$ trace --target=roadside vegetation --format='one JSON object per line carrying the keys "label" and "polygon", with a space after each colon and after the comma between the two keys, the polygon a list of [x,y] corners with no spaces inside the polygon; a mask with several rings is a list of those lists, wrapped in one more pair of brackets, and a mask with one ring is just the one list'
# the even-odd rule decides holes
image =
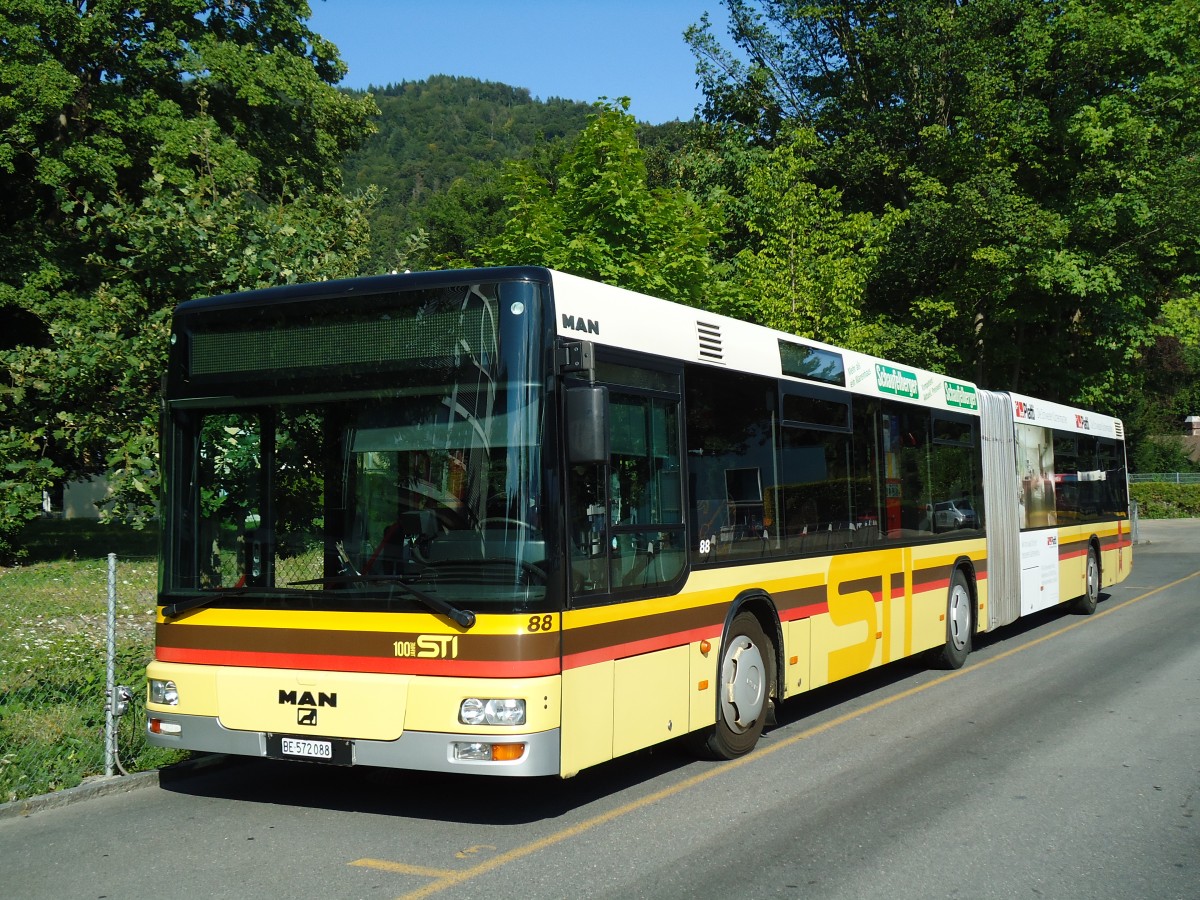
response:
{"label": "roadside vegetation", "polygon": [[1200,518],[1200,484],[1147,483],[1130,484],[1130,498],[1137,502],[1139,518],[1146,519]]}
{"label": "roadside vegetation", "polygon": [[21,566],[0,568],[0,803],[77,785],[86,777],[104,774],[104,750],[108,567],[107,549],[119,550],[116,587],[116,683],[132,687],[136,699],[119,723],[117,744],[120,762],[128,772],[154,768],[180,760],[181,754],[147,746],[142,739],[145,668],[152,656],[156,566],[146,535],[84,522],[47,522],[34,522],[26,532],[31,558]]}

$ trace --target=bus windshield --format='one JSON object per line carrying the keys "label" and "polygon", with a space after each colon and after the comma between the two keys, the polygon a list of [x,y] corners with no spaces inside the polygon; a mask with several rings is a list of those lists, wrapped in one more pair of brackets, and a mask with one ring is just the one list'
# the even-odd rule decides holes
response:
{"label": "bus windshield", "polygon": [[[325,609],[408,610],[446,606],[508,612],[538,606],[546,597],[546,549],[541,510],[543,422],[542,385],[526,336],[531,330],[515,327],[480,328],[481,316],[472,313],[470,339],[460,334],[450,355],[429,347],[432,354],[373,379],[374,386],[339,392],[336,372],[324,378],[331,391],[311,393],[312,383],[290,395],[278,371],[262,378],[271,395],[177,403],[171,414],[173,516],[164,566],[164,592],[179,610],[207,605]],[[255,393],[253,377],[240,392]]]}

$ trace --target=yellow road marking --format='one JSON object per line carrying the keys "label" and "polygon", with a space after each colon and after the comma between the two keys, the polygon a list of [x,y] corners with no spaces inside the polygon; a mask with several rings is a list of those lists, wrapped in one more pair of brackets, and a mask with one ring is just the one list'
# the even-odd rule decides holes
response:
{"label": "yellow road marking", "polygon": [[405,864],[393,861],[366,858],[353,861],[348,865],[368,868],[401,874],[414,875],[432,878],[446,878],[455,874],[454,870],[439,869]]}
{"label": "yellow road marking", "polygon": [[934,680],[851,711],[772,744],[760,747],[746,756],[720,763],[683,781],[496,856],[473,867],[457,871],[429,869],[377,860],[361,860],[349,863],[411,874],[425,874],[436,880],[415,891],[402,895],[398,900],[421,900],[591,830],[695,787],[718,775],[734,770],[856,719],[969,673],[975,672],[1037,645],[1174,587],[1200,575],[1199,570],[1186,576],[1030,641],[964,668],[946,673]]}

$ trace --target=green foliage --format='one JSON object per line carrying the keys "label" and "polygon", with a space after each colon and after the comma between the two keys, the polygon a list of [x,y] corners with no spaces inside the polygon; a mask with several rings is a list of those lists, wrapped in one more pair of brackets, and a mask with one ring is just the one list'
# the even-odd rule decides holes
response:
{"label": "green foliage", "polygon": [[598,103],[588,126],[549,174],[528,161],[512,162],[506,171],[505,185],[508,219],[501,234],[485,248],[484,257],[489,264],[540,264],[664,298],[697,305],[707,300],[715,280],[714,261],[708,249],[721,229],[720,210],[715,204],[702,204],[682,189],[649,187],[644,153],[638,143],[636,123],[627,111],[628,100]]}
{"label": "green foliage", "polygon": [[903,224],[906,214],[889,206],[878,214],[868,211],[846,213],[839,189],[819,186],[813,182],[817,137],[810,129],[800,129],[783,140],[750,170],[746,178],[744,205],[749,244],[736,258],[735,279],[740,288],[733,313],[776,329],[897,358],[915,358],[926,365],[948,353],[933,340],[921,341],[922,332],[900,328],[885,315],[867,310],[866,293],[891,234]]}
{"label": "green foliage", "polygon": [[1139,435],[1137,440],[1133,441],[1129,456],[1129,463],[1132,471],[1153,473],[1170,472],[1200,472],[1200,466],[1191,460],[1182,442],[1182,437],[1166,434]]}
{"label": "green foliage", "polygon": [[535,155],[558,143],[576,138],[586,124],[591,105],[561,99],[535,100],[526,89],[469,78],[436,75],[426,80],[389,85],[373,91],[380,110],[377,132],[346,158],[343,169],[347,188],[352,192],[378,188],[383,196],[370,215],[371,231],[370,252],[363,269],[368,272],[436,268],[473,263],[472,255],[503,226],[505,206],[500,174],[506,162]]}
{"label": "green foliage", "polygon": [[[688,34],[699,63],[708,120],[743,133],[749,146],[785,147],[799,128],[817,136],[807,156],[814,210],[837,204],[832,231],[868,212],[883,222],[893,209],[903,213],[877,244],[851,251],[864,267],[857,311],[866,323],[903,323],[913,330],[896,352],[931,354],[931,365],[967,369],[982,385],[1019,389],[1052,399],[1077,400],[1115,412],[1129,412],[1154,341],[1161,311],[1194,292],[1200,223],[1188,212],[1200,172],[1195,165],[1200,117],[1200,31],[1192,0],[1146,3],[1014,0],[812,3],[789,0],[728,0],[734,49],[724,47],[704,20]],[[798,219],[785,215],[774,241],[782,246]],[[743,246],[757,254],[773,239],[762,233]],[[854,243],[841,234],[828,265]]]}
{"label": "green foliage", "polygon": [[[20,556],[21,546],[12,540],[12,536],[36,516],[40,508],[43,491],[49,489],[62,471],[43,455],[45,428],[39,428],[32,432],[24,432],[10,425],[6,430],[0,430],[0,561]],[[0,392],[8,390],[11,397],[17,392],[0,387]]]}
{"label": "green foliage", "polygon": [[170,0],[133,11],[107,4],[79,7],[51,0],[13,0],[0,13],[0,191],[7,199],[0,212],[0,415],[12,430],[0,446],[0,534],[8,534],[36,511],[42,488],[53,479],[109,473],[115,494],[107,514],[141,523],[152,513],[157,479],[157,393],[167,343],[170,310],[180,301],[207,294],[356,273],[366,242],[370,193],[347,199],[339,192],[341,157],[368,133],[373,100],[340,92],[333,86],[344,70],[334,47],[307,29],[304,0],[255,1],[231,6],[218,0]]}
{"label": "green foliage", "polygon": [[1139,518],[1150,519],[1191,518],[1200,517],[1200,485],[1151,482],[1130,484],[1130,498],[1137,502]]}

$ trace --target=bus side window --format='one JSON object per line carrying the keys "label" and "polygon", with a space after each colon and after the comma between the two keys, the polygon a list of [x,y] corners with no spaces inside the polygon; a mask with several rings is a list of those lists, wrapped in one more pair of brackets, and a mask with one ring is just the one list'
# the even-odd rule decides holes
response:
{"label": "bus side window", "polygon": [[757,558],[777,554],[779,544],[778,497],[781,478],[774,434],[778,431],[775,381],[768,378],[692,365],[686,371],[690,528],[689,549],[693,562],[700,563],[733,558]]}

